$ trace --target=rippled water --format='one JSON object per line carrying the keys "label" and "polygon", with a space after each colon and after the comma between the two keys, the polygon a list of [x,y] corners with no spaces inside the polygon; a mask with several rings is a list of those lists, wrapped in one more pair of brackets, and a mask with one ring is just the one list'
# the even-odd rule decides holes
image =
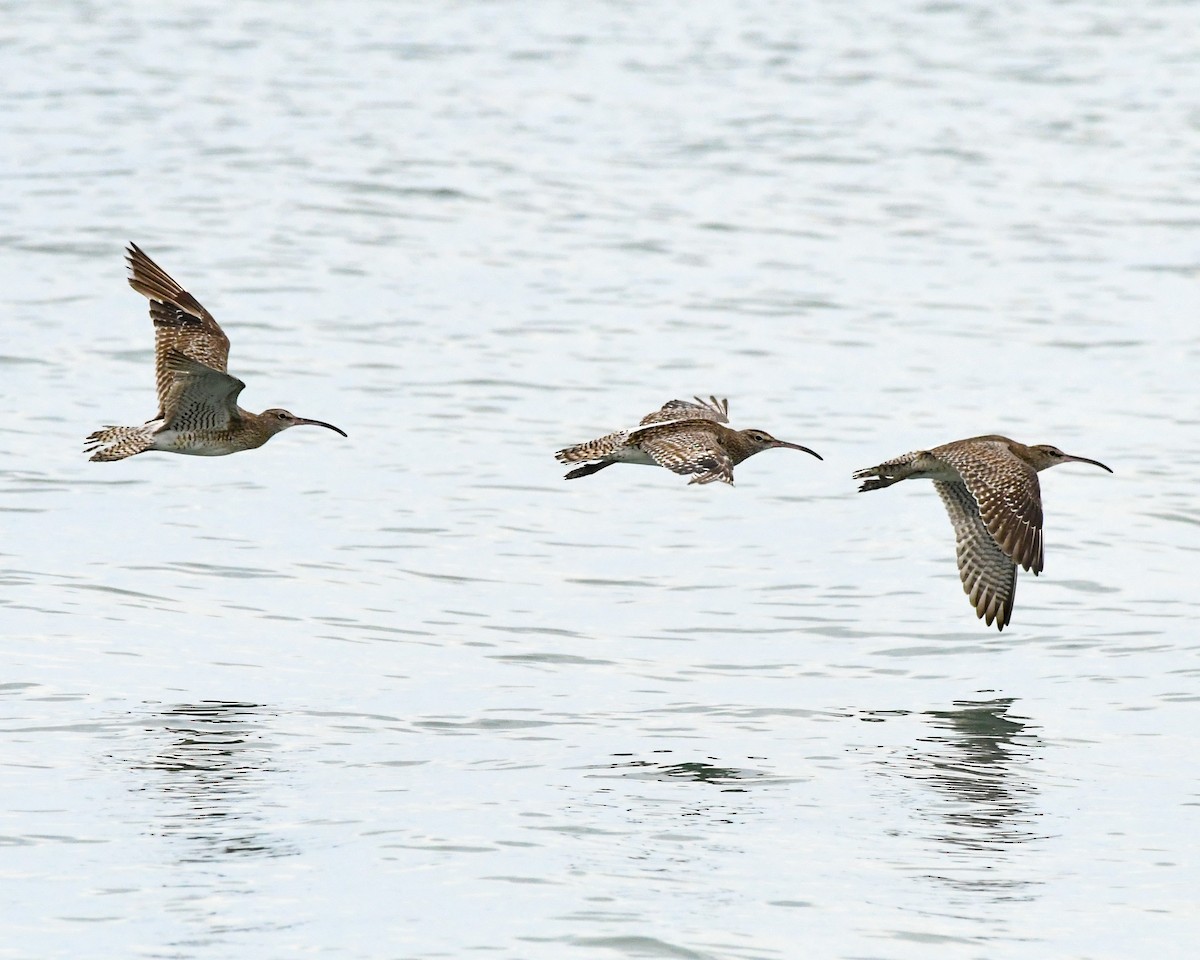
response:
{"label": "rippled water", "polygon": [[[0,599],[5,647],[0,957],[408,957],[931,958],[1188,956],[1196,936],[1197,701],[1200,228],[1200,13],[1190,4],[774,4],[610,4],[7,4],[4,40],[0,389]],[[297,429],[252,453],[214,460],[152,455],[113,464],[87,463],[80,442],[101,423],[138,423],[153,413],[152,330],[120,260],[126,240],[142,244],[224,323],[248,408],[278,405],[341,425],[351,438]],[[1047,572],[1021,580],[1013,624],[1001,635],[976,622],[957,581],[950,528],[931,486],[913,483],[860,498],[849,473],[902,452],[990,431],[1104,460],[1115,474],[1069,465],[1045,474]],[[734,420],[816,448],[825,462],[779,450],[740,465],[737,488],[690,487],[669,472],[621,467],[568,485],[550,454],[692,393],[729,395]]]}

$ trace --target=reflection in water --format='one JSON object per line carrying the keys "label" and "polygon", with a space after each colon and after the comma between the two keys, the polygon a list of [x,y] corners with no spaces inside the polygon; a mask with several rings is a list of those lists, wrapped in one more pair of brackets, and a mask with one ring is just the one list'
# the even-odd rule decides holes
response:
{"label": "reflection in water", "polygon": [[[180,923],[173,934],[164,935],[164,943],[173,956],[193,956],[197,947],[219,947],[229,955],[241,955],[240,937],[268,934],[286,926],[269,910],[264,889],[272,878],[260,865],[248,872],[243,861],[289,856],[298,852],[291,844],[274,836],[265,828],[264,799],[278,772],[271,760],[271,743],[262,736],[262,708],[251,703],[203,702],[168,707],[135,718],[131,728],[137,735],[129,765],[137,780],[137,795],[150,802],[150,811],[138,811],[135,818],[151,835],[164,840],[175,863],[169,880],[162,884],[163,915]],[[256,906],[245,910],[239,905],[252,903]]]}
{"label": "reflection in water", "polygon": [[995,872],[996,867],[1013,859],[1020,846],[1040,838],[1034,830],[1036,786],[1027,768],[1041,739],[1026,731],[1029,724],[1010,715],[1011,697],[985,701],[956,701],[952,710],[926,712],[938,732],[920,739],[923,750],[913,757],[913,769],[905,776],[926,783],[936,795],[926,812],[928,821],[936,825],[932,838],[953,863],[967,870],[939,871],[939,878],[954,886],[1013,896],[1029,884]]}
{"label": "reflection in water", "polygon": [[154,744],[149,760],[133,763],[135,768],[150,773],[144,789],[158,793],[168,801],[168,807],[159,820],[159,831],[164,837],[186,841],[186,849],[180,853],[180,862],[216,861],[231,857],[273,857],[293,854],[296,850],[260,829],[263,817],[260,811],[264,779],[273,772],[267,742],[262,738],[257,706],[243,703],[206,702],[173,706],[153,715],[145,731]]}
{"label": "reflection in water", "polygon": [[[686,780],[718,786],[725,792],[744,792],[745,788],[739,785],[741,781],[765,778],[765,773],[748,769],[720,766],[707,762],[716,758],[670,762],[646,760],[630,760],[609,764],[600,769],[611,770],[621,776],[637,779],[670,781],[675,780]],[[672,751],[665,750],[658,752],[667,753]]]}
{"label": "reflection in water", "polygon": [[[641,797],[643,805],[639,822],[661,816],[666,822],[677,823],[682,819],[698,817],[715,824],[729,824],[752,817],[761,808],[751,795],[750,784],[779,784],[787,781],[757,769],[720,764],[715,757],[682,759],[669,749],[651,751],[658,756],[652,759],[637,759],[634,754],[615,754],[616,761],[588,767],[590,779],[611,779],[680,784],[682,789],[665,794],[658,792]],[[623,810],[631,792],[626,788],[599,787],[590,793],[588,805],[607,805],[611,797],[621,797],[617,807]],[[659,807],[649,796],[661,800],[668,796],[670,800]],[[691,784],[701,785],[693,790]]]}

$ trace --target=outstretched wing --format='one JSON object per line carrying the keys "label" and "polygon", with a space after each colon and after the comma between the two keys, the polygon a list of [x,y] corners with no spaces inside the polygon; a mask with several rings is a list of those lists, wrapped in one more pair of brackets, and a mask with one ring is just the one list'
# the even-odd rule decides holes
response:
{"label": "outstretched wing", "polygon": [[711,420],[688,420],[648,426],[629,433],[628,442],[640,448],[659,465],[683,475],[694,475],[690,483],[705,484],[718,480],[733,484],[733,463],[729,455],[722,447],[710,426]]}
{"label": "outstretched wing", "polygon": [[957,562],[963,587],[978,616],[990,626],[994,620],[999,631],[1009,623],[1014,605],[1017,574],[1017,566],[998,544],[982,519],[974,497],[964,483],[941,481],[933,482],[947,510],[955,530]]}
{"label": "outstretched wing", "polygon": [[156,385],[160,407],[160,417],[166,414],[166,398],[174,376],[169,368],[168,357],[172,349],[218,372],[226,371],[229,348],[229,340],[210,313],[135,244],[129,243],[127,251],[130,287],[150,300],[150,315],[155,327],[156,357]]}
{"label": "outstretched wing", "polygon": [[977,504],[983,522],[995,542],[1008,558],[1037,575],[1043,568],[1043,513],[1037,472],[1013,454],[1003,441],[979,441],[969,445],[953,444],[935,448],[932,453],[957,471]]}
{"label": "outstretched wing", "polygon": [[166,368],[172,378],[165,397],[163,415],[163,430],[192,431],[215,431],[228,430],[240,417],[236,401],[245,384],[239,379],[201,363],[172,348],[166,355]]}
{"label": "outstretched wing", "polygon": [[640,422],[640,426],[674,421],[702,419],[720,423],[728,423],[728,399],[719,400],[713,395],[707,401],[695,396],[695,402],[678,400],[668,401],[658,410],[646,415]]}

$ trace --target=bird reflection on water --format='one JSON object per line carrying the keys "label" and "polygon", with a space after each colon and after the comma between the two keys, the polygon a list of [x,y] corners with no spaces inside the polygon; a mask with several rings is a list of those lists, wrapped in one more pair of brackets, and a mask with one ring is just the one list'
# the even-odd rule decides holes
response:
{"label": "bird reflection on water", "polygon": [[930,837],[939,849],[939,864],[931,875],[957,888],[1016,898],[1026,896],[1032,881],[1014,876],[1013,868],[1023,848],[1045,836],[1033,828],[1037,817],[1035,774],[1030,768],[1043,741],[1030,732],[1028,722],[1011,714],[1011,697],[984,701],[956,701],[952,709],[925,712],[936,731],[919,739],[920,749],[912,757],[912,768],[904,775],[931,788],[921,811],[934,829]]}
{"label": "bird reflection on water", "polygon": [[161,795],[170,805],[158,820],[160,836],[186,842],[180,861],[214,861],[234,857],[279,857],[297,853],[291,845],[271,836],[259,827],[264,819],[261,809],[265,780],[276,772],[270,756],[270,743],[263,738],[259,705],[227,702],[206,702],[169,706],[150,716],[145,731],[153,743],[151,756],[132,765],[143,773],[144,790]]}

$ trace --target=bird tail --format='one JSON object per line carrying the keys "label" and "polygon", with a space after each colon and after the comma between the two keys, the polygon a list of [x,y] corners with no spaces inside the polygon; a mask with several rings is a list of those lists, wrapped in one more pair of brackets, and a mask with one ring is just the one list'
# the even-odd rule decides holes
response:
{"label": "bird tail", "polygon": [[919,451],[898,457],[873,467],[858,470],[853,473],[853,479],[867,480],[859,488],[859,492],[867,492],[888,487],[915,474],[921,474],[921,468],[916,461],[921,458],[930,456],[926,451]]}
{"label": "bird tail", "polygon": [[[903,479],[902,477],[881,477],[877,479],[866,480],[859,488],[859,492],[866,492],[885,488]],[[870,468],[857,471],[853,474],[853,479],[862,479],[873,476],[877,476],[874,471],[881,468]]]}
{"label": "bird tail", "polygon": [[108,426],[89,435],[85,444],[85,452],[91,453],[90,461],[114,461],[136,455],[152,448],[156,427],[150,424],[135,427],[123,426]]}
{"label": "bird tail", "polygon": [[565,464],[589,460],[595,460],[613,454],[623,446],[628,436],[626,431],[619,431],[600,438],[571,446],[554,452],[556,459]]}

